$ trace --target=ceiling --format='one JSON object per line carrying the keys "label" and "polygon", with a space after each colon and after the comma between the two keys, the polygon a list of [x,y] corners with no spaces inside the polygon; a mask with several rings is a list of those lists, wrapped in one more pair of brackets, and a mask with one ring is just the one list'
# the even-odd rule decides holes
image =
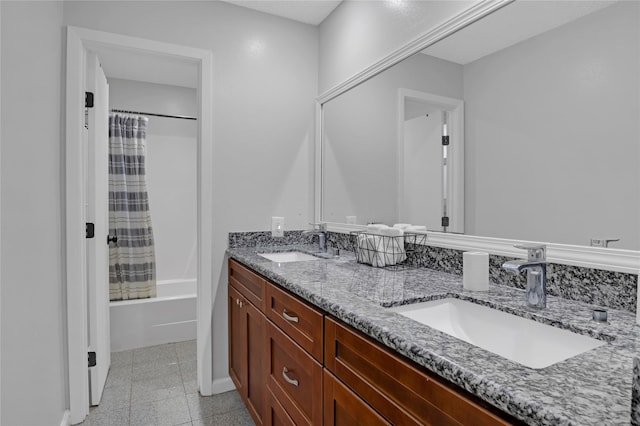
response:
{"label": "ceiling", "polygon": [[[98,47],[94,49],[99,56],[105,75],[109,78],[122,79],[193,88],[197,88],[198,64],[174,58],[146,54],[135,51],[127,51],[102,47]],[[322,22],[343,0],[253,0],[221,0],[235,5],[256,10],[313,25],[317,25]]]}
{"label": "ceiling", "polygon": [[168,56],[153,55],[131,50],[125,50],[100,47],[95,49],[101,63],[103,70],[108,78],[114,78],[193,88],[197,88],[198,82],[198,63]]}
{"label": "ceiling", "polygon": [[221,0],[235,5],[286,18],[312,25],[318,25],[340,4],[342,0]]}
{"label": "ceiling", "polygon": [[[543,1],[521,0],[516,1],[424,50],[421,52],[464,65],[482,57],[616,3],[612,0],[604,1]],[[127,51],[105,48],[98,48],[97,52],[107,77],[186,87],[197,88],[198,64],[174,58],[142,54],[136,51]],[[223,0],[230,3],[298,21],[316,25],[323,20],[338,6],[341,0]]]}
{"label": "ceiling", "polygon": [[422,51],[426,54],[463,65],[547,31],[616,3],[616,0],[600,1],[587,0],[579,1],[563,1],[521,0],[512,3],[438,42]]}

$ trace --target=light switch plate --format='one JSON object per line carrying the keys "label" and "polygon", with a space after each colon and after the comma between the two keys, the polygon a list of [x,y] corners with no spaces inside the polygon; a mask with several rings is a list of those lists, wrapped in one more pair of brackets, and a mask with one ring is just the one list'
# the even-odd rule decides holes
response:
{"label": "light switch plate", "polygon": [[283,237],[284,235],[284,217],[272,217],[271,225],[271,229],[272,237]]}

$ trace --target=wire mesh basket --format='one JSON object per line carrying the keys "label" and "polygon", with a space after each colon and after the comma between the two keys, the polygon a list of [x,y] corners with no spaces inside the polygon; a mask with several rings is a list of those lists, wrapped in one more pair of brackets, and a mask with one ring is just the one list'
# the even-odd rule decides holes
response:
{"label": "wire mesh basket", "polygon": [[417,244],[423,244],[426,239],[426,234],[408,233],[408,232],[401,236],[392,236],[362,231],[351,232],[354,252],[358,263],[368,264],[377,267],[383,267],[389,269],[400,269],[405,268],[408,264],[407,260],[409,255],[414,251]]}

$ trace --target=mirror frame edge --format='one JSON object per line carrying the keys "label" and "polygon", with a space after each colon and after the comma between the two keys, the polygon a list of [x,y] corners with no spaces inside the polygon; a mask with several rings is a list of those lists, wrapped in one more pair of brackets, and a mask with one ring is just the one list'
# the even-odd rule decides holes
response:
{"label": "mirror frame edge", "polygon": [[[323,192],[322,156],[323,152],[322,140],[323,132],[323,104],[442,39],[511,3],[516,0],[487,0],[474,5],[435,28],[393,51],[382,59],[316,97],[316,117],[314,176],[314,223],[322,222]],[[640,275],[640,251],[549,243],[543,242],[547,247],[548,260],[555,263],[607,270]],[[516,244],[529,241],[434,232],[428,232],[428,245],[465,251],[472,250],[479,250],[494,254],[515,257],[524,257],[523,251],[512,247]],[[363,225],[350,225],[327,221],[329,231],[344,233],[366,229]]]}

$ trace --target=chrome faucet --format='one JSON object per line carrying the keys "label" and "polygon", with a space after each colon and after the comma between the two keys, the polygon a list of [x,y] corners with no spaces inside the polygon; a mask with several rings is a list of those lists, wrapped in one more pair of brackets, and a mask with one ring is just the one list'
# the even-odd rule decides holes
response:
{"label": "chrome faucet", "polygon": [[621,240],[619,238],[615,239],[596,239],[592,238],[591,240],[590,238],[590,246],[595,247],[602,247],[607,248],[611,242],[616,242]]}
{"label": "chrome faucet", "polygon": [[514,247],[528,251],[528,260],[514,260],[505,262],[502,266],[505,270],[513,273],[518,274],[523,270],[527,270],[527,281],[525,293],[525,302],[526,306],[534,308],[542,309],[546,308],[546,279],[547,273],[546,266],[548,262],[546,260],[546,245],[515,245]]}
{"label": "chrome faucet", "polygon": [[318,226],[318,229],[307,230],[303,231],[303,234],[310,234],[317,235],[319,240],[319,252],[323,253],[327,253],[326,235],[327,237],[327,223],[320,223],[318,224],[311,224],[313,227]]}

